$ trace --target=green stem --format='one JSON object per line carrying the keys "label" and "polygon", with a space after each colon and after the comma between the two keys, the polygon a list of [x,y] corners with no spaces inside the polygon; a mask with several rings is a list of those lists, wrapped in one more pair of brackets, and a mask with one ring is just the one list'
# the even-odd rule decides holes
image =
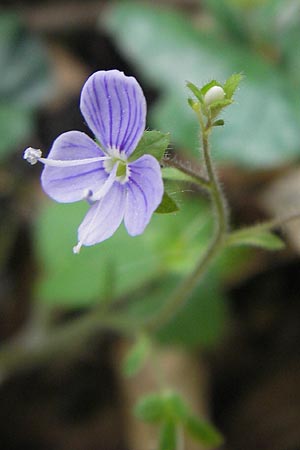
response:
{"label": "green stem", "polygon": [[208,139],[209,135],[209,130],[204,129],[202,132],[203,138],[202,137],[203,147],[203,154],[206,167],[211,188],[211,197],[213,206],[215,210],[216,216],[217,229],[216,234],[217,240],[222,240],[226,232],[228,227],[227,206],[225,197],[218,181],[216,173],[210,156]]}
{"label": "green stem", "polygon": [[200,259],[193,271],[185,278],[165,303],[158,315],[149,319],[145,326],[146,330],[150,332],[156,331],[169,321],[179,308],[183,306],[192,292],[198,284],[201,278],[215,257],[224,245],[227,233],[228,223],[227,207],[225,199],[217,178],[209,153],[209,144],[208,140],[210,131],[210,126],[203,127],[203,120],[200,120],[202,135],[202,147],[204,159],[209,181],[211,200],[216,213],[216,228],[214,236],[204,255]]}
{"label": "green stem", "polygon": [[186,167],[184,164],[174,158],[173,159],[167,158],[165,157],[162,161],[162,162],[164,166],[174,168],[189,176],[193,182],[194,182],[199,185],[204,189],[207,190],[205,191],[210,190],[210,184],[209,180],[205,178],[200,174],[196,171],[191,168]]}

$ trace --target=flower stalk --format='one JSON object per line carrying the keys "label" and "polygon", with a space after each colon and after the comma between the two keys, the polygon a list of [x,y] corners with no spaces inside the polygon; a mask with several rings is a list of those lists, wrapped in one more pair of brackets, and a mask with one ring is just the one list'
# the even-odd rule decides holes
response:
{"label": "flower stalk", "polygon": [[208,179],[206,187],[210,195],[212,204],[216,217],[216,229],[212,240],[204,254],[202,255],[193,271],[188,275],[176,289],[166,302],[158,314],[148,320],[145,327],[148,332],[153,332],[159,329],[172,318],[179,308],[185,304],[189,297],[200,281],[211,263],[223,247],[226,241],[228,226],[228,212],[226,200],[217,178],[217,175],[211,159],[209,147],[209,137],[212,127],[210,117],[205,125],[200,109],[197,114],[198,115],[201,131],[203,157]]}
{"label": "flower stalk", "polygon": [[210,191],[210,183],[208,179],[203,176],[197,171],[192,168],[187,166],[183,163],[177,160],[175,156],[174,158],[167,156],[165,156],[162,161],[163,166],[166,167],[174,168],[187,175],[192,179],[192,181],[199,185],[200,187],[206,191]]}

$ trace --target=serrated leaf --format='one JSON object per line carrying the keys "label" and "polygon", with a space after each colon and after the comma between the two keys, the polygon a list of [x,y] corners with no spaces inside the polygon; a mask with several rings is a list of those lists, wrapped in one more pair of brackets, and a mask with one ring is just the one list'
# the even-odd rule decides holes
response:
{"label": "serrated leaf", "polygon": [[220,110],[232,104],[232,100],[228,99],[224,99],[222,100],[218,100],[214,102],[209,106],[212,112],[213,111]]}
{"label": "serrated leaf", "polygon": [[250,227],[250,228],[238,231],[229,236],[228,243],[230,245],[246,245],[250,246],[259,247],[268,250],[280,250],[284,248],[285,244],[280,237],[270,231],[266,230],[261,230],[257,227]]}
{"label": "serrated leaf", "polygon": [[142,367],[145,362],[146,358],[148,357],[151,346],[149,339],[143,334],[137,341],[127,354],[123,362],[122,371],[125,375],[129,377],[135,375]]}
{"label": "serrated leaf", "polygon": [[203,96],[201,91],[196,85],[189,81],[189,82],[186,83],[186,85],[195,96],[200,102],[201,103],[205,102],[204,101]]}
{"label": "serrated leaf", "polygon": [[171,420],[166,420],[161,426],[159,442],[159,450],[176,450],[177,446],[176,424]]}
{"label": "serrated leaf", "polygon": [[209,106],[209,110],[210,108],[212,118],[215,118],[223,109],[232,104],[232,100],[226,99],[222,99],[224,100],[219,100],[214,102],[210,105]]}
{"label": "serrated leaf", "polygon": [[188,434],[198,441],[205,445],[210,447],[214,447],[219,445],[223,442],[223,438],[219,431],[212,425],[204,421],[199,420],[196,416],[192,415],[185,418],[184,426]]}
{"label": "serrated leaf", "polygon": [[160,204],[156,210],[155,212],[160,214],[164,214],[173,213],[179,210],[179,208],[177,204],[174,199],[171,198],[169,194],[165,191],[163,195],[163,198]]}
{"label": "serrated leaf", "polygon": [[237,73],[232,75],[226,80],[226,81],[223,87],[223,88],[225,92],[227,100],[228,99],[232,99],[233,96],[240,83],[244,77],[242,73]]}
{"label": "serrated leaf", "polygon": [[163,157],[165,152],[169,144],[170,139],[168,133],[162,133],[155,130],[145,131],[135,150],[128,160],[133,161],[146,154],[153,155],[159,162]]}
{"label": "serrated leaf", "polygon": [[134,409],[134,413],[138,419],[146,422],[155,423],[159,422],[164,419],[165,415],[165,402],[161,395],[162,394],[153,393],[142,397],[137,403]]}

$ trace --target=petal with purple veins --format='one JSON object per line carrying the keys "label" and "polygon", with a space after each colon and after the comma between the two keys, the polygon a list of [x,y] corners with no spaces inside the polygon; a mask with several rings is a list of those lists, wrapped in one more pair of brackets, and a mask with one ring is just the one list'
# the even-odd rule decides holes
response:
{"label": "petal with purple veins", "polygon": [[106,195],[102,199],[91,206],[78,230],[78,236],[79,244],[74,249],[77,253],[80,249],[81,245],[88,246],[101,242],[112,236],[119,226],[124,216],[126,191],[125,190],[125,186],[117,182],[116,181]]}
{"label": "petal with purple veins", "polygon": [[[55,167],[46,165],[42,173],[41,180],[44,191],[55,200],[63,203],[74,202],[83,199],[85,195],[88,191],[97,191],[109,176],[104,169],[102,161],[83,164],[66,167]],[[69,131],[59,136],[54,142],[50,152],[48,158],[54,160],[69,161],[73,160],[77,162],[82,159],[95,158],[105,156],[98,145],[84,133],[77,131]]]}
{"label": "petal with purple veins", "polygon": [[127,194],[124,220],[128,233],[133,236],[142,233],[149,222],[153,213],[160,203],[163,195],[163,185],[161,171],[158,161],[153,157],[149,155],[145,155],[137,160],[129,164],[129,179],[126,185],[127,189]]}
{"label": "petal with purple veins", "polygon": [[126,77],[124,73],[117,70],[99,71],[90,76],[82,89],[80,105],[81,111],[88,125],[102,145],[106,149],[115,148],[125,152],[128,157],[132,153],[143,134],[145,128],[146,112],[146,102],[142,89],[134,77]]}

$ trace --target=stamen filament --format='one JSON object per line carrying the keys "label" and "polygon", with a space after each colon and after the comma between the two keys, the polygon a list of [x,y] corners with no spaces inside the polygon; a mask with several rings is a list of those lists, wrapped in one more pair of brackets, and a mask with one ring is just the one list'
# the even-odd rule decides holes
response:
{"label": "stamen filament", "polygon": [[98,205],[93,217],[91,220],[89,225],[86,230],[82,239],[78,241],[77,245],[73,247],[73,254],[79,254],[82,246],[85,240],[88,236],[96,219],[97,214],[99,209],[101,208],[102,200],[108,192],[116,179],[116,174],[119,162],[117,162],[113,167],[113,168],[105,182],[96,194],[89,195],[87,198],[88,201],[94,202],[98,201]]}
{"label": "stamen filament", "polygon": [[92,202],[97,201],[104,197],[107,193],[113,184],[116,179],[116,175],[119,163],[118,161],[113,167],[108,177],[104,183],[98,191],[90,196],[89,195],[89,200],[94,201]]}
{"label": "stamen filament", "polygon": [[31,164],[36,164],[38,161],[46,165],[54,167],[72,167],[77,166],[103,161],[110,159],[110,157],[108,156],[88,158],[76,160],[56,160],[49,158],[45,158],[41,157],[41,150],[29,147],[25,150],[24,154],[24,158]]}
{"label": "stamen filament", "polygon": [[89,158],[77,160],[55,160],[47,158],[40,158],[37,160],[45,165],[56,167],[71,167],[83,165],[100,161],[104,161],[110,158],[106,156],[107,157],[99,157]]}

